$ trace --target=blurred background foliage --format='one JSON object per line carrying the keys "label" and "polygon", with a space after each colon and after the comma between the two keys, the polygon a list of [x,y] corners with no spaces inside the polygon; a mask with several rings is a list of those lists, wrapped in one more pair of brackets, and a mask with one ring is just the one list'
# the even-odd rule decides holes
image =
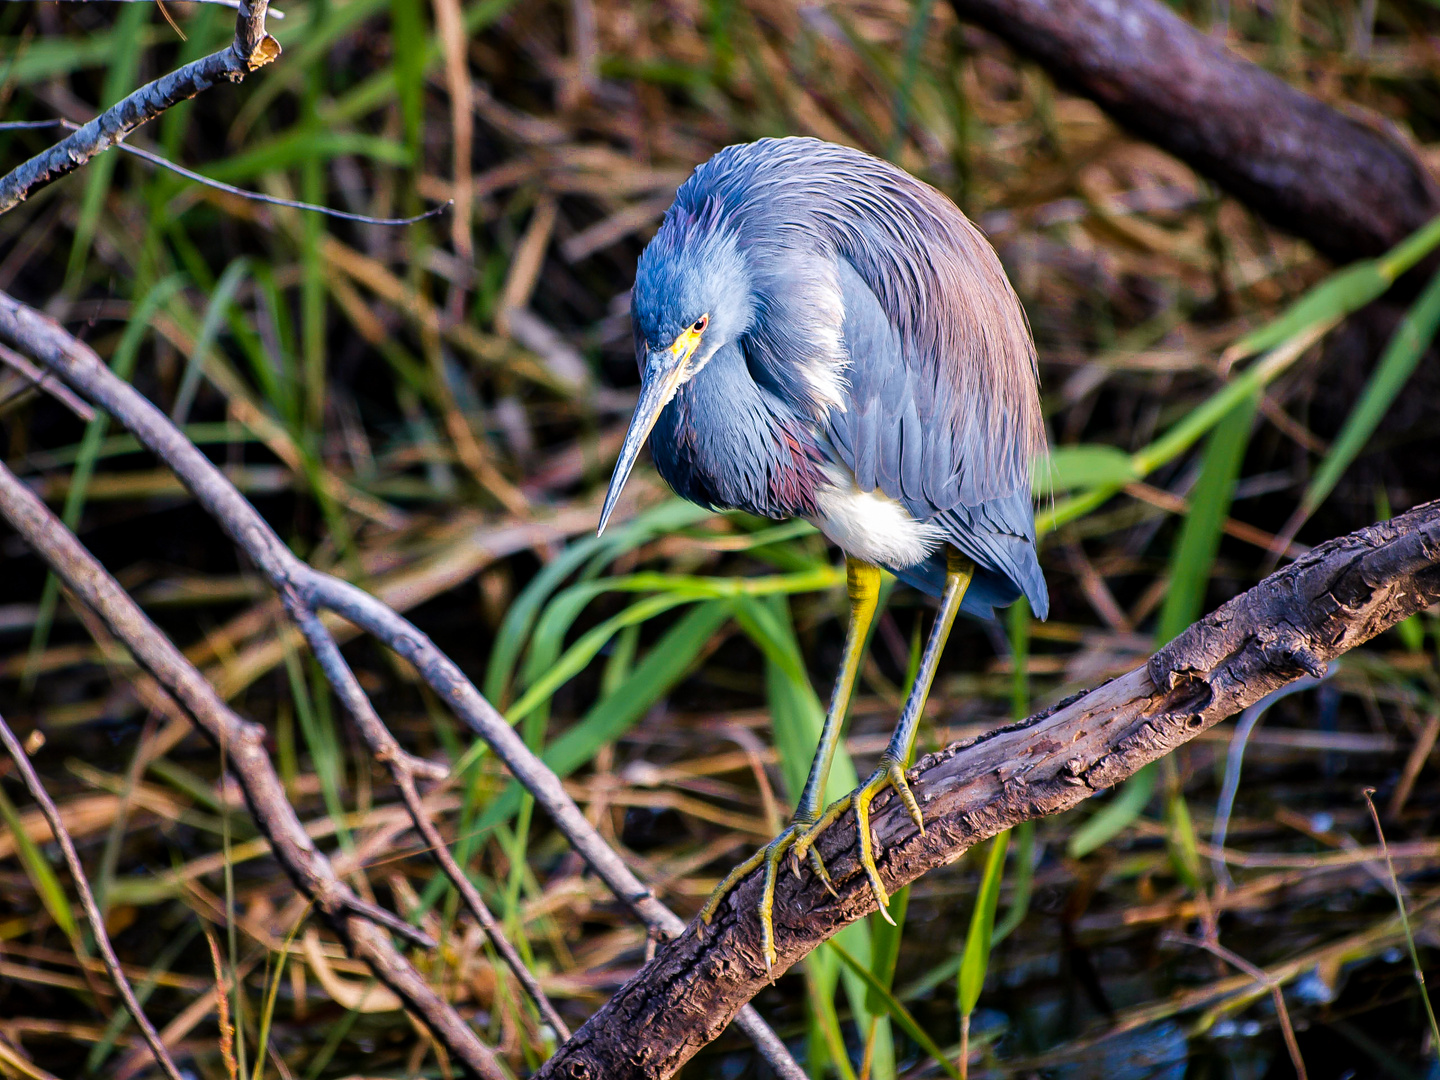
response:
{"label": "blurred background foliage", "polygon": [[[930,0],[305,0],[270,22],[285,54],[258,75],[176,107],[130,141],[228,184],[374,216],[408,215],[453,198],[456,210],[401,229],[343,222],[237,198],[113,152],[0,217],[0,287],[58,317],[172,415],[303,554],[405,610],[481,684],[664,900],[689,916],[727,868],[778,829],[804,776],[842,641],[843,573],[809,526],[711,514],[675,500],[643,469],[613,529],[594,539],[597,500],[635,395],[627,293],[637,256],[687,172],[724,144],[803,133],[883,154],[951,195],[999,248],[1034,325],[1054,459],[1036,483],[1052,618],[956,627],[919,750],[972,736],[1131,668],[1201,614],[1309,545],[1440,494],[1439,286],[1401,277],[1440,241],[1432,227],[1384,258],[1342,269],[1328,264]],[[896,898],[903,929],[856,924],[756,1000],[814,1076],[1259,1077],[1293,1072],[1275,999],[1265,985],[1195,942],[1207,935],[1277,980],[1310,1076],[1435,1076],[1434,1046],[1361,790],[1376,787],[1423,963],[1436,958],[1440,863],[1432,753],[1440,727],[1435,620],[1419,615],[1243,728],[1224,724],[1111,795],[998,840]],[[296,1077],[449,1075],[449,1062],[400,1012],[366,1012],[362,970],[308,923],[205,744],[147,714],[130,686],[135,668],[11,536],[0,540],[0,710],[25,734],[87,861],[122,957],[199,1077],[224,1077],[205,932],[220,933],[240,1071]],[[523,1076],[554,1043],[407,830],[403,814],[254,573],[173,480],[101,415],[86,424],[14,372],[0,375],[3,451],[244,713],[265,723],[291,798],[351,880],[444,938],[427,971]],[[350,651],[367,689],[406,745],[457,766],[432,803],[460,857],[574,1024],[643,963],[648,943],[483,749],[472,747],[402,662],[363,642]],[[115,1000],[92,988],[94,960],[39,814],[0,791],[0,1074],[135,1077],[145,1065]],[[1267,0],[1176,5],[1255,63],[1440,157],[1440,12],[1421,0]],[[0,4],[0,112],[5,120],[87,119],[141,83],[228,41],[234,17],[213,4]],[[831,792],[845,791],[885,744],[927,608],[900,588],[887,593]],[[696,1078],[767,1075],[733,1032],[686,1068]],[[1,130],[6,169],[46,146],[52,132]]]}

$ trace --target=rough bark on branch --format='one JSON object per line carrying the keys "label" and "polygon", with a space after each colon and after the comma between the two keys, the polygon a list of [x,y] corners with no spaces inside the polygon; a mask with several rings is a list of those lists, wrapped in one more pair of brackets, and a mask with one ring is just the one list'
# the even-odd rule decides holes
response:
{"label": "rough bark on branch", "polygon": [[177,103],[197,95],[222,80],[238,82],[279,55],[280,45],[265,30],[265,19],[269,0],[240,0],[235,37],[227,47],[184,66],[141,87],[50,148],[33,157],[0,178],[0,215],[13,208],[36,188],[64,176],[116,144],[137,127],[158,116]]}
{"label": "rough bark on branch", "polygon": [[[1111,786],[1280,687],[1304,675],[1320,673],[1330,660],[1440,599],[1440,502],[1431,502],[1399,517],[1323,544],[1195,624],[1134,671],[1033,718],[928,756],[911,773],[913,789],[926,815],[926,834],[920,836],[903,807],[889,794],[878,799],[872,829],[885,854],[878,865],[891,892],[1020,821],[1059,813]],[[855,858],[854,815],[848,815],[818,843],[839,896],[831,897],[808,870],[801,879],[783,874],[774,901],[777,965],[766,971],[755,912],[761,881],[756,873],[735,889],[710,926],[697,933],[697,923],[669,943],[546,1064],[538,1076],[578,1080],[668,1077],[724,1028],[737,1008],[838,930],[876,909],[875,899]]]}
{"label": "rough bark on branch", "polygon": [[1194,28],[1159,0],[950,0],[960,19],[978,24],[1045,68],[1058,82],[1095,101],[1121,125],[1187,162],[1278,226],[1310,242],[1319,251],[1340,263],[1381,254],[1440,212],[1440,194],[1425,167],[1399,138],[1355,120],[1293,87]]}

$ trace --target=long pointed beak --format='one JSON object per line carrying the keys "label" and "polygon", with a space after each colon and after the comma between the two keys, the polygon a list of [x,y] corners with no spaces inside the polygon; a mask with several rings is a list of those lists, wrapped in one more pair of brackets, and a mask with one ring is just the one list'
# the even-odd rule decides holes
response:
{"label": "long pointed beak", "polygon": [[600,515],[596,536],[602,534],[641,450],[664,408],[673,397],[682,382],[688,354],[676,359],[666,358],[658,365],[647,362],[638,402],[621,448]]}

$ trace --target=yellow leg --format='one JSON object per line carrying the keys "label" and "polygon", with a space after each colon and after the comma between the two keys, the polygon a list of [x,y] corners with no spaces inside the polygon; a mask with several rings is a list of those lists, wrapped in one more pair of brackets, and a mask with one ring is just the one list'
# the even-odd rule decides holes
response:
{"label": "yellow leg", "polygon": [[[877,606],[880,588],[880,571],[876,566],[847,558],[847,585],[850,603],[850,618],[842,660],[814,758],[791,824],[769,844],[733,869],[713,892],[701,912],[703,922],[708,925],[727,894],[756,867],[764,866],[764,885],[759,910],[762,933],[762,946],[768,968],[774,961],[773,898],[778,869],[797,838],[818,821],[820,805],[868,633]],[[809,863],[829,889],[831,882],[817,851],[809,849]]]}
{"label": "yellow leg", "polygon": [[855,791],[832,804],[792,845],[792,858],[799,859],[813,853],[816,837],[853,806],[856,813],[861,862],[879,903],[882,916],[893,923],[888,913],[889,896],[880,879],[869,824],[870,805],[875,796],[888,787],[894,789],[922,834],[924,830],[923,816],[905,777],[905,771],[940,656],[974,572],[974,564],[952,548],[947,548],[947,577],[936,621],[926,645],[915,681],[908,696],[899,722],[874,772]]}

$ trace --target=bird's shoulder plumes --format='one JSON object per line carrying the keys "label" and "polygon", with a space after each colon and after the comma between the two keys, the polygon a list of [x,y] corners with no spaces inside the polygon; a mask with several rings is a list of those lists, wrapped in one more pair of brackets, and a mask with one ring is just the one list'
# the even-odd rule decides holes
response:
{"label": "bird's shoulder plumes", "polygon": [[707,505],[740,507],[769,517],[807,516],[850,554],[904,573],[906,580],[934,591],[938,544],[949,542],[979,567],[965,608],[983,616],[1024,592],[1038,615],[1046,610],[1044,582],[1037,563],[1030,488],[1032,461],[1045,449],[1034,349],[1023,310],[990,244],[946,196],[885,161],[843,146],[799,138],[760,141],[719,151],[687,180],[640,261],[632,303],[644,387],[672,394],[652,422],[655,464],[677,492]]}
{"label": "bird's shoulder plumes", "polygon": [[988,241],[947,197],[893,165],[855,149],[806,138],[784,138],[727,147],[699,167],[683,186],[640,265],[635,292],[637,325],[644,321],[646,304],[697,284],[721,275],[734,281],[730,295],[745,295],[751,361],[776,393],[821,419],[856,406],[850,391],[851,359],[845,337],[849,269],[854,272],[882,309],[911,378],[921,387],[926,424],[946,423],[965,459],[957,484],[968,502],[1008,495],[1029,484],[1030,462],[1046,448],[1036,385],[1035,351],[1023,309]]}

